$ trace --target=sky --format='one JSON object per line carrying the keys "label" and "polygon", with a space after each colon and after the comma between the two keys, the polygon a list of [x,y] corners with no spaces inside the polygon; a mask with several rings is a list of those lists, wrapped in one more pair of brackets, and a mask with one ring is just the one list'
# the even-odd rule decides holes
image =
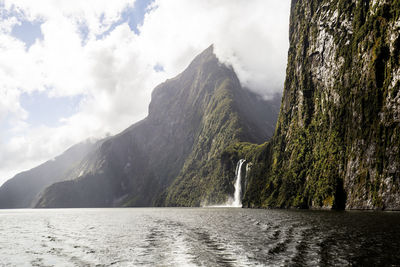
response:
{"label": "sky", "polygon": [[213,43],[215,53],[220,61],[233,67],[243,85],[267,99],[283,90],[288,46],[289,0],[112,0],[0,0],[0,185],[19,172],[29,169],[57,156],[71,146],[89,138],[100,138],[118,133],[147,115],[152,90],[156,85],[182,72],[194,57]]}

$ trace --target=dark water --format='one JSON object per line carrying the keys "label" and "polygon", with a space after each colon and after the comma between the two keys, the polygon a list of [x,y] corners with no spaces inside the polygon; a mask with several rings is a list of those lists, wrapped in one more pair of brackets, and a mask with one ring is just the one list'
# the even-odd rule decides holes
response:
{"label": "dark water", "polygon": [[346,212],[259,210],[228,208],[203,208],[191,209],[159,208],[139,209],[65,209],[43,210],[0,210],[0,266],[142,266],[280,266],[373,265],[377,266],[400,265],[400,213],[388,212]]}

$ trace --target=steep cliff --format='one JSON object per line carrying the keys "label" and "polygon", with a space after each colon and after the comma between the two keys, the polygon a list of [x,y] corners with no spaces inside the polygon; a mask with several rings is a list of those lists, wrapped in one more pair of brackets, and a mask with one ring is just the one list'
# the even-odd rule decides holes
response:
{"label": "steep cliff", "polygon": [[292,0],[290,23],[290,45],[288,57],[287,74],[280,113],[275,134],[271,142],[246,154],[239,146],[231,148],[232,155],[252,158],[253,167],[249,174],[249,185],[244,200],[246,206],[281,207],[302,207],[364,209],[400,209],[400,60],[400,1],[371,0],[312,0],[308,1]]}
{"label": "steep cliff", "polygon": [[148,117],[115,136],[102,141],[98,149],[83,159],[75,169],[80,176],[51,185],[43,191],[36,207],[94,207],[117,206],[187,205],[198,206],[203,201],[225,201],[229,193],[233,193],[232,179],[235,179],[230,167],[218,168],[220,162],[216,160],[225,147],[238,141],[261,142],[272,136],[278,112],[275,100],[265,101],[241,86],[233,69],[220,63],[213,52],[214,48],[210,47],[193,60],[186,70],[176,77],[168,80],[154,89]]}

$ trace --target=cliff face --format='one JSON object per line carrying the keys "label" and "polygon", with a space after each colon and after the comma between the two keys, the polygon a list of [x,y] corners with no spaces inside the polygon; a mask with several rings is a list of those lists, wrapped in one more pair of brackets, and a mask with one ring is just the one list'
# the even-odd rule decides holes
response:
{"label": "cliff face", "polygon": [[243,153],[239,147],[235,152],[252,158],[253,167],[249,174],[249,186],[244,200],[246,206],[342,208],[353,209],[400,209],[400,57],[400,1],[370,0],[313,0],[307,1],[293,0],[290,21],[290,46],[288,60],[287,74],[281,108],[276,130],[272,141],[263,148],[253,149],[251,153]]}
{"label": "cliff face", "polygon": [[85,157],[73,170],[80,175],[72,179],[53,184],[45,189],[37,203],[36,207],[96,207],[119,206],[150,206],[154,205],[197,206],[203,201],[225,201],[229,193],[233,193],[232,180],[235,176],[227,164],[223,169],[216,159],[227,145],[240,141],[261,142],[272,136],[278,112],[275,105],[271,105],[246,89],[242,88],[236,75],[232,69],[220,63],[210,47],[194,59],[187,69],[175,78],[168,80],[154,89],[148,117],[115,136],[102,140],[97,150]]}

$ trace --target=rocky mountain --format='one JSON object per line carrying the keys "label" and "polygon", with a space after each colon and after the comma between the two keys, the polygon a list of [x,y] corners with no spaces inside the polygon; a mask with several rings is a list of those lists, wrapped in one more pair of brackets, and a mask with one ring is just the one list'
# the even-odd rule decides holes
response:
{"label": "rocky mountain", "polygon": [[[17,207],[27,207],[32,204],[36,207],[92,207],[165,205],[184,206],[197,206],[205,202],[218,202],[225,201],[229,194],[233,194],[233,184],[234,174],[230,165],[236,163],[228,161],[221,164],[220,157],[226,146],[242,141],[260,143],[272,136],[279,108],[279,96],[269,101],[264,100],[242,86],[232,68],[219,62],[215,55],[211,46],[194,59],[186,69],[176,77],[168,80],[156,87],[153,92],[148,115],[145,119],[133,125],[119,134],[97,142],[94,149],[78,155],[73,162],[65,161],[69,168],[60,168],[56,166],[39,167],[19,175],[4,185],[0,194],[0,203],[2,207],[13,207],[4,199],[15,198],[24,198]],[[15,182],[21,175],[37,188],[28,193],[33,196],[26,199],[22,196],[29,188],[22,191],[10,190],[9,184]],[[37,186],[36,181],[45,177],[47,182]],[[32,197],[40,192],[33,204]],[[35,176],[38,168],[41,172]],[[61,161],[64,154],[59,157]]]}
{"label": "rocky mountain", "polygon": [[14,177],[3,184],[0,188],[0,208],[21,208],[32,207],[37,200],[39,193],[52,184],[63,180],[75,177],[79,175],[73,167],[79,164],[83,159],[86,156],[96,149],[97,143],[88,140],[70,148],[61,155],[38,166],[30,170],[18,174]]}
{"label": "rocky mountain", "polygon": [[260,146],[245,144],[238,144],[227,149],[227,156],[236,160],[241,157],[246,157],[253,163],[248,175],[249,183],[244,199],[245,205],[251,207],[278,207],[372,209],[400,209],[400,33],[400,1],[372,0],[345,1],[337,0],[316,0],[304,1],[292,0],[290,23],[290,44],[285,85],[281,108],[274,136],[270,142]]}

